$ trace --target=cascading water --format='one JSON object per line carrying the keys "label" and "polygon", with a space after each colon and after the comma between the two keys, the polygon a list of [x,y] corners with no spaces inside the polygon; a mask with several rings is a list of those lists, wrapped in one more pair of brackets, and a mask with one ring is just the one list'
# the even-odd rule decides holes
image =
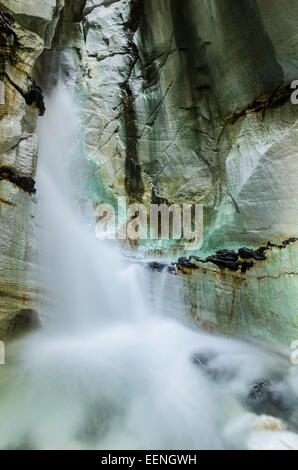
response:
{"label": "cascading water", "polygon": [[[247,413],[245,398],[251,385],[263,378],[274,378],[282,393],[284,389],[295,395],[295,379],[287,360],[242,342],[209,335],[186,326],[162,314],[162,308],[154,309],[147,300],[145,271],[140,264],[131,264],[122,257],[116,244],[97,240],[90,225],[78,210],[71,178],[70,162],[75,160],[81,137],[81,133],[77,110],[66,90],[60,85],[52,96],[39,129],[40,147],[38,178],[41,259],[40,274],[47,286],[50,298],[43,306],[42,329],[11,344],[8,349],[8,364],[1,369],[0,398],[0,448],[5,449],[11,448],[56,449],[227,449],[251,447],[251,427],[255,415]],[[159,305],[164,294],[157,288]],[[273,433],[262,433],[263,442]],[[287,432],[275,434],[284,438]],[[180,310],[185,310],[181,301]]]}

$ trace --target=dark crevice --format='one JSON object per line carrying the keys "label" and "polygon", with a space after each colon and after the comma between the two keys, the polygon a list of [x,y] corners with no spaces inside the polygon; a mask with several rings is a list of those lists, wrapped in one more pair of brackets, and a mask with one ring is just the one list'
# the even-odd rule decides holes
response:
{"label": "dark crevice", "polygon": [[8,35],[14,37],[14,38],[17,42],[18,39],[16,34],[14,30],[13,29],[14,19],[12,15],[7,12],[3,11],[5,10],[0,10],[0,30],[4,32]]}
{"label": "dark crevice", "polygon": [[236,213],[240,214],[240,212],[241,214],[240,209],[235,199],[229,191],[228,193],[227,193],[231,200],[234,206]]}
{"label": "dark crevice", "polygon": [[17,186],[26,192],[30,194],[32,194],[36,193],[35,184],[35,180],[31,177],[17,174],[14,170],[9,167],[5,166],[1,166],[3,167],[0,167],[0,181],[4,180],[8,181]]}
{"label": "dark crevice", "polygon": [[148,127],[152,128],[154,125],[157,118],[168,93],[170,90],[173,84],[174,80],[171,80],[171,81],[166,90],[164,94],[161,98],[157,105],[155,107],[144,126],[143,130],[142,131],[138,137],[139,141],[143,136],[145,131]]}
{"label": "dark crevice", "polygon": [[1,46],[0,55],[0,72],[4,72],[7,61],[13,64],[14,58],[14,49],[18,46],[19,42],[18,43],[18,38],[13,28],[14,24],[14,17],[10,14],[4,10],[0,9],[0,42]]}
{"label": "dark crevice", "polygon": [[[73,49],[77,55],[80,63],[83,55],[79,47],[76,47],[77,41],[76,33],[77,29],[74,25],[80,23],[82,27],[85,38],[87,33],[85,29],[85,12],[86,0],[65,0],[65,4],[60,11],[58,21],[55,30],[50,49],[44,49],[35,66],[35,72],[42,87],[46,94],[50,94],[53,89],[57,86],[59,80],[68,80],[71,76],[73,70],[69,62],[65,57],[65,51],[69,49]],[[82,64],[77,67],[76,72],[83,73],[83,69]]]}
{"label": "dark crevice", "polygon": [[135,110],[132,102],[133,100],[133,95],[129,83],[127,82],[122,89],[122,95],[124,106],[123,112],[126,138],[126,150],[125,173],[125,189],[131,201],[141,201],[144,190],[144,187],[141,175],[141,170],[138,159],[137,148],[137,131]]}
{"label": "dark crevice", "polygon": [[144,187],[141,175],[141,168],[138,160],[137,145],[137,134],[136,113],[134,107],[134,98],[130,80],[134,68],[139,58],[138,48],[134,42],[134,35],[137,30],[144,11],[144,0],[131,0],[130,5],[130,19],[125,25],[127,32],[127,46],[129,57],[129,69],[127,77],[125,81],[121,86],[123,106],[123,114],[126,139],[125,183],[126,191],[131,201],[141,201],[144,191]]}
{"label": "dark crevice", "polygon": [[152,187],[151,202],[151,204],[162,205],[160,204],[165,204],[169,206],[170,204],[168,200],[160,195],[159,190],[156,184],[152,183],[151,182]]}
{"label": "dark crevice", "polygon": [[15,207],[16,205],[16,204],[6,200],[0,197],[0,202],[1,204],[5,204],[9,206]]}
{"label": "dark crevice", "polygon": [[85,14],[85,10],[87,1],[85,0],[75,0],[73,3],[73,22],[78,23],[82,21],[83,21]]}
{"label": "dark crevice", "polygon": [[103,61],[110,58],[114,57],[118,55],[123,55],[121,56],[127,55],[127,51],[120,51],[116,52],[113,52],[107,55],[101,55],[101,56],[96,53],[94,53],[88,54],[88,57],[93,58],[94,58],[99,62]]}
{"label": "dark crevice", "polygon": [[14,334],[22,334],[27,333],[38,330],[42,325],[40,317],[37,311],[30,309],[22,309],[21,311],[15,312],[8,317],[8,322],[2,321],[0,329],[0,339],[5,339],[9,335]]}
{"label": "dark crevice", "polygon": [[235,114],[227,121],[234,125],[240,118],[250,113],[257,113],[262,112],[264,117],[267,109],[276,108],[281,106],[290,101],[290,98],[293,91],[291,88],[290,83],[284,87],[276,89],[273,93],[265,94],[259,97],[251,104],[241,111]]}
{"label": "dark crevice", "polygon": [[[18,44],[18,38],[13,28],[14,22],[15,21],[13,16],[7,12],[5,11],[0,9],[0,28],[1,40],[2,38],[1,45],[2,47],[5,46],[9,49],[10,49],[11,45],[6,39],[7,38],[12,38],[14,43],[14,44]],[[3,39],[3,33],[5,37]],[[3,45],[2,41],[5,41]]]}
{"label": "dark crevice", "polygon": [[43,116],[45,113],[45,108],[42,90],[30,76],[30,84],[27,90],[24,90],[11,79],[7,73],[0,73],[0,77],[4,78],[4,77],[8,79],[9,83],[19,92],[24,99],[27,105],[37,108],[39,116]]}

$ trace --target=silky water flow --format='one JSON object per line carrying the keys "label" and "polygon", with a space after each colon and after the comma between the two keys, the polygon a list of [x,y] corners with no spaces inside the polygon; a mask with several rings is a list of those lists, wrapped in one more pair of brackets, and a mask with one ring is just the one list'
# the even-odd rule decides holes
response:
{"label": "silky water flow", "polygon": [[[39,261],[37,282],[44,285],[46,293],[40,308],[41,328],[7,344],[7,364],[0,367],[0,449],[242,449],[266,446],[272,437],[272,431],[253,432],[257,411],[249,399],[249,392],[258,381],[272,379],[271,397],[279,397],[285,409],[284,413],[293,427],[294,402],[297,398],[297,372],[288,359],[245,342],[207,334],[163,312],[163,300],[166,295],[166,272],[154,275],[151,280],[152,295],[157,296],[153,305],[148,299],[148,272],[141,263],[133,263],[122,255],[116,242],[97,240],[92,222],[92,203],[84,216],[80,210],[73,167],[77,162],[83,135],[77,105],[61,83],[48,99],[46,116],[39,122],[38,133],[40,142],[37,180],[38,238]],[[281,430],[275,436],[282,441],[289,432]],[[185,309],[182,298],[178,306],[182,317]]]}

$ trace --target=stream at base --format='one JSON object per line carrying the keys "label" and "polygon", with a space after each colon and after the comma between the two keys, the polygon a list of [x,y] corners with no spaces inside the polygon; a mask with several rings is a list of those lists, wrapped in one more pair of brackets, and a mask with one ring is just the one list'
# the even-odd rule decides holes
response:
{"label": "stream at base", "polygon": [[[163,289],[165,273],[155,275],[153,284],[154,308],[148,299],[148,277],[142,265],[125,260],[116,243],[97,240],[92,225],[92,206],[89,210],[90,220],[79,211],[70,164],[77,159],[80,147],[81,131],[77,108],[61,84],[48,102],[46,115],[39,126],[40,151],[38,173],[38,214],[40,259],[39,264],[39,281],[46,286],[50,296],[41,307],[42,328],[10,343],[7,348],[7,365],[0,369],[0,449],[194,449],[295,448],[298,439],[291,431],[296,430],[298,387],[297,368],[292,367],[288,359],[245,342],[207,334],[163,313],[162,300],[168,293]],[[264,414],[276,416],[270,419],[257,417]],[[183,317],[184,307],[182,300],[179,309]],[[289,425],[287,431],[278,417]]]}

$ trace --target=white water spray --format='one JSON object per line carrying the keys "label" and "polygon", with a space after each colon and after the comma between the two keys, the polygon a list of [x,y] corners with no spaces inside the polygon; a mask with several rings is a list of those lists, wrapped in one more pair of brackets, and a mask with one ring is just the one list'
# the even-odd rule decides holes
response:
{"label": "white water spray", "polygon": [[[81,216],[71,180],[71,166],[78,152],[81,134],[77,110],[65,89],[60,86],[53,95],[39,129],[40,145],[38,188],[41,231],[41,271],[52,299],[44,306],[42,329],[11,345],[9,365],[1,369],[0,396],[0,448],[67,449],[217,449],[247,448],[250,431],[248,425],[233,425],[245,412],[240,399],[246,395],[250,385],[260,378],[270,376],[287,378],[287,364],[285,360],[241,342],[212,336],[186,327],[175,320],[163,317],[161,308],[156,311],[146,301],[146,278],[142,267],[124,260],[115,244],[97,240],[92,229]],[[166,293],[157,288],[159,306]],[[180,310],[185,310],[181,301]]]}

